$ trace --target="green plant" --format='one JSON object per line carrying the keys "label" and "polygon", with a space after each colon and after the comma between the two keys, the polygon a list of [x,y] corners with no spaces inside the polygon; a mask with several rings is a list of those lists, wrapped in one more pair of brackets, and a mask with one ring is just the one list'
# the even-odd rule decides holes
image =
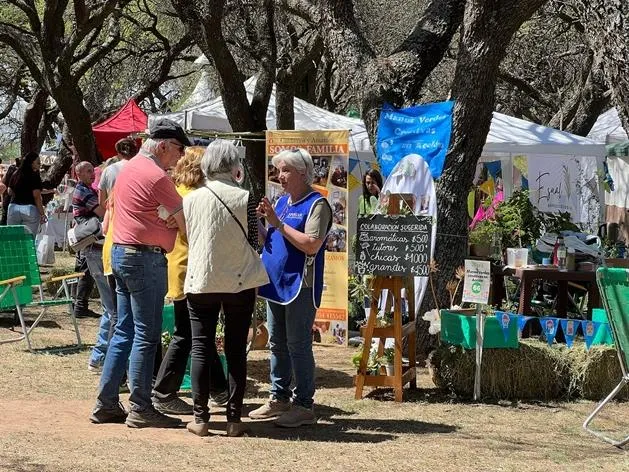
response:
{"label": "green plant", "polygon": [[500,226],[502,235],[502,243],[503,247],[524,247],[532,245],[542,234],[542,221],[539,217],[538,212],[530,201],[528,190],[519,190],[513,192],[512,196],[498,205],[496,209],[496,222]]}
{"label": "green plant", "polygon": [[484,245],[488,246],[490,243],[494,234],[501,231],[500,227],[494,222],[489,220],[483,220],[476,225],[469,233],[469,243],[477,245]]}
{"label": "green plant", "polygon": [[360,366],[360,362],[362,358],[363,349],[361,345],[358,350],[353,353],[351,357],[351,361],[354,367],[358,370]]}
{"label": "green plant", "polygon": [[386,364],[390,365],[394,363],[395,357],[395,348],[391,347],[387,348],[385,348],[383,352],[383,356],[386,360]]}

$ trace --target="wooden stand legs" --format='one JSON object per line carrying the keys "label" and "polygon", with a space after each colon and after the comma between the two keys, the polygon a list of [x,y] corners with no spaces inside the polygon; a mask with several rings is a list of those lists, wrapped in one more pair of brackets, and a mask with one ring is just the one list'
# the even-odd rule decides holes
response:
{"label": "wooden stand legs", "polygon": [[[356,389],[355,394],[355,399],[361,399],[364,386],[388,386],[394,389],[396,402],[401,402],[403,398],[403,386],[409,383],[411,388],[416,388],[416,376],[415,360],[416,347],[415,324],[414,287],[413,277],[375,277],[371,301],[371,307],[367,324],[362,330],[364,340],[363,351],[358,373],[355,378]],[[379,371],[377,375],[367,375],[367,367],[373,338],[379,338],[378,354],[382,355],[386,338],[393,338],[395,354],[394,359],[394,375],[388,376]],[[393,326],[381,327],[376,327],[379,300],[384,289],[388,290],[394,301],[393,318]],[[404,288],[408,304],[409,322],[402,325],[402,308],[401,303]],[[403,341],[404,337],[408,337],[409,365],[405,368],[402,363],[402,355]]]}

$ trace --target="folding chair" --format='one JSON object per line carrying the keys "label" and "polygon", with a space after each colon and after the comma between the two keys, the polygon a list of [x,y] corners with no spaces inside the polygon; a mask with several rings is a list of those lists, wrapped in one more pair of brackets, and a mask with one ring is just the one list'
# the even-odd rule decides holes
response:
{"label": "folding chair", "polygon": [[[77,339],[76,347],[80,348],[82,344],[79,330],[72,306],[72,300],[70,296],[69,284],[76,282],[84,273],[77,273],[51,278],[50,282],[61,282],[65,296],[63,299],[33,301],[33,287],[39,286],[41,295],[41,280],[33,236],[22,226],[0,226],[0,309],[16,309],[22,332],[18,336],[4,340],[0,340],[0,344],[20,341],[25,339],[29,350],[33,352],[30,336],[50,307],[63,305],[67,306]],[[40,312],[33,323],[27,328],[24,316],[23,308],[39,308]]]}
{"label": "folding chair", "polygon": [[601,439],[619,448],[629,443],[629,435],[622,440],[612,439],[601,432],[590,428],[589,424],[598,414],[629,382],[629,269],[615,268],[605,268],[597,269],[597,281],[604,307],[607,313],[622,372],[622,377],[619,383],[605,399],[597,405],[595,409],[585,421],[583,425],[584,429]]}

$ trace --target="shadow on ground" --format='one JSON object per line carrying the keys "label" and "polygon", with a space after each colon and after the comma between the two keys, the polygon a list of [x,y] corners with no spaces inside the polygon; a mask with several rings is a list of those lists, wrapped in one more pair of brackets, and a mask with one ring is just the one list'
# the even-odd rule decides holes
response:
{"label": "shadow on ground", "polygon": [[[457,432],[457,427],[453,425],[412,420],[397,420],[361,418],[352,418],[353,414],[344,410],[323,405],[316,405],[316,412],[319,420],[317,426],[289,429],[276,427],[271,420],[251,422],[252,436],[289,441],[341,442],[358,443],[379,443],[394,440],[404,434],[447,434]],[[243,415],[260,406],[260,404],[247,404]]]}

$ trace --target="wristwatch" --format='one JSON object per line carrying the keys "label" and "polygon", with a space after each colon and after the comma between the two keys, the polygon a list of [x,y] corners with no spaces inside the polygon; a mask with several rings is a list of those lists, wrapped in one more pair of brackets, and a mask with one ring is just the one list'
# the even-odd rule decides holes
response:
{"label": "wristwatch", "polygon": [[285,223],[282,221],[280,221],[278,225],[277,227],[276,225],[276,229],[281,233],[283,228],[284,228]]}

